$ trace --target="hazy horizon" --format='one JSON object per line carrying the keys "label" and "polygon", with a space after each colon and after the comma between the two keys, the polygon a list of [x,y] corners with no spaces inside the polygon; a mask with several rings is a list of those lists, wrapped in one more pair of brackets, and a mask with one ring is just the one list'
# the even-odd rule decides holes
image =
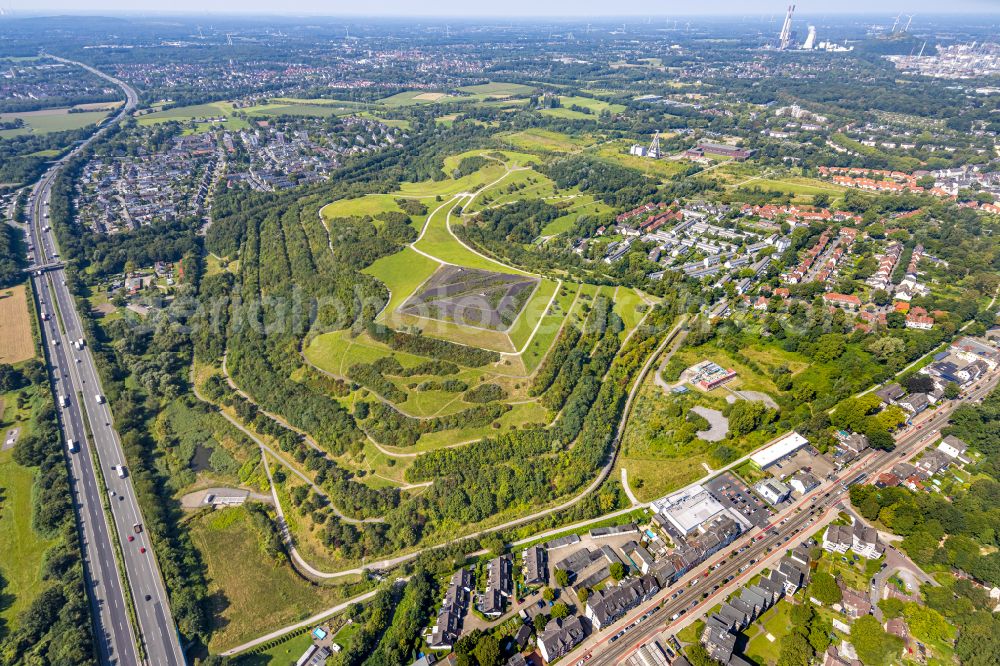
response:
{"label": "hazy horizon", "polygon": [[[507,0],[502,11],[490,4],[474,7],[458,0],[432,0],[418,4],[401,0],[384,0],[376,6],[369,5],[360,10],[357,3],[310,0],[286,0],[278,11],[271,0],[218,0],[208,3],[191,0],[174,0],[166,10],[162,3],[149,0],[100,0],[96,3],[77,3],[58,0],[8,0],[4,9],[14,15],[33,16],[48,14],[204,15],[208,14],[233,15],[384,17],[512,18],[663,17],[682,15],[722,16],[726,15],[783,14],[787,7],[787,0],[710,0],[706,2],[689,2],[657,3],[639,0],[621,0],[613,4],[596,0],[553,0],[543,3],[526,0]],[[875,8],[869,0],[842,0],[838,2],[801,0],[796,3],[796,16],[844,14],[887,16],[900,13],[934,15],[1000,13],[1000,4],[992,0],[958,0],[948,3],[947,11],[941,11],[941,3],[928,0],[884,0]]]}

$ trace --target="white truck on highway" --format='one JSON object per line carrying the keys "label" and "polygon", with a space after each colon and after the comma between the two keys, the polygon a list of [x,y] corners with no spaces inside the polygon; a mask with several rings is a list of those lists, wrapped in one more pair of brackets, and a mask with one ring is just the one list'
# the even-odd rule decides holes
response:
{"label": "white truck on highway", "polygon": [[79,449],[77,442],[73,439],[68,439],[68,449],[70,453],[76,453]]}
{"label": "white truck on highway", "polygon": [[126,469],[124,465],[117,465],[113,467],[118,477],[124,479],[126,476]]}
{"label": "white truck on highway", "polygon": [[95,397],[97,403],[99,404],[103,404],[105,399],[104,400],[104,396],[100,394],[96,394]]}
{"label": "white truck on highway", "polygon": [[60,407],[64,408],[68,406],[68,396],[64,395],[60,395],[59,398],[59,403]]}
{"label": "white truck on highway", "polygon": [[82,350],[85,344],[85,342],[83,338],[79,338],[78,340],[74,341],[73,346],[78,350]]}

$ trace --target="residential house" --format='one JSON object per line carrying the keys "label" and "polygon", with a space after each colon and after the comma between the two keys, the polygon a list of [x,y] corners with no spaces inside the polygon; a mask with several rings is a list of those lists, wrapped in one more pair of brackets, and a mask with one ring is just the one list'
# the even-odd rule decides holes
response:
{"label": "residential house", "polygon": [[827,293],[823,295],[823,299],[826,304],[831,306],[840,307],[851,312],[856,312],[862,305],[861,299],[852,294]]}
{"label": "residential house", "polygon": [[820,481],[812,473],[800,470],[789,479],[788,484],[792,489],[802,495],[806,494],[820,485]]}
{"label": "residential house", "polygon": [[546,662],[551,662],[568,653],[584,639],[585,632],[578,616],[570,616],[562,619],[551,619],[538,637],[537,642],[539,653]]}
{"label": "residential house", "polygon": [[463,619],[466,612],[470,593],[474,587],[473,577],[470,570],[463,568],[456,572],[451,578],[440,610],[428,641],[430,647],[436,649],[446,649],[451,647],[458,638],[461,632]]}
{"label": "residential house", "polygon": [[833,524],[828,526],[823,535],[822,548],[829,552],[834,552],[842,554],[846,553],[853,546],[853,526]]}
{"label": "residential house", "polygon": [[930,400],[928,395],[924,393],[919,392],[910,394],[898,401],[898,405],[907,411],[914,415],[919,414],[930,406]]}
{"label": "residential house", "polygon": [[952,435],[948,435],[942,440],[937,449],[951,458],[963,463],[967,463],[971,460],[967,457],[968,446],[964,441]]}
{"label": "residential house", "polygon": [[854,619],[870,614],[872,610],[872,606],[866,595],[844,585],[842,581],[838,580],[842,595],[841,605],[846,615],[851,618]]}
{"label": "residential house", "polygon": [[916,463],[917,470],[928,478],[947,469],[952,461],[952,458],[938,449],[933,449],[927,451]]}
{"label": "residential house", "polygon": [[586,617],[590,619],[595,630],[599,631],[611,624],[637,605],[651,598],[660,590],[659,585],[654,577],[649,575],[645,575],[639,578],[633,579],[613,588],[595,591],[588,599],[585,612]]}
{"label": "residential house", "polygon": [[736,638],[734,634],[719,627],[706,626],[700,640],[711,658],[723,664],[728,664],[735,650]]}
{"label": "residential house", "polygon": [[511,556],[507,554],[490,560],[487,564],[488,578],[487,587],[480,599],[479,610],[488,617],[497,617],[503,614],[506,606],[506,599],[511,596],[513,589],[513,578],[512,574],[513,564]]}
{"label": "residential house", "polygon": [[524,566],[524,583],[527,585],[546,585],[548,581],[548,566],[547,553],[543,547],[537,545],[526,548],[523,554]]}
{"label": "residential house", "polygon": [[881,399],[884,404],[896,404],[896,401],[903,397],[906,392],[899,384],[892,383],[876,391],[875,395]]}
{"label": "residential house", "polygon": [[851,549],[857,554],[870,559],[878,559],[884,551],[884,549],[879,542],[877,530],[870,526],[865,525],[861,521],[856,520],[854,526]]}
{"label": "residential house", "polygon": [[638,545],[633,550],[630,555],[630,558],[635,565],[642,574],[648,574],[654,565],[655,561],[653,557],[645,547]]}

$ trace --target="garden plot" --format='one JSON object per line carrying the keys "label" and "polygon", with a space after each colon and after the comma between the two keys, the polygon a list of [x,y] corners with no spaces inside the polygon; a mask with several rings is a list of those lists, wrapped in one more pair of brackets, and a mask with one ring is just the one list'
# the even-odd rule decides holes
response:
{"label": "garden plot", "polygon": [[515,275],[449,265],[439,268],[418,291],[404,302],[398,311],[403,314],[451,322],[463,325],[498,331],[508,331],[540,283],[538,278],[520,275]]}

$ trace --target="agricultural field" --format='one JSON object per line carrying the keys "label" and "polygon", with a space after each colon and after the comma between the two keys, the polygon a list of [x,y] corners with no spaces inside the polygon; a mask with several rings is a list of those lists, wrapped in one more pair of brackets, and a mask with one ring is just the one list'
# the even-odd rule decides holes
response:
{"label": "agricultural field", "polygon": [[0,363],[15,364],[35,357],[35,347],[32,333],[31,316],[27,300],[27,290],[25,285],[20,285],[9,289],[0,291]]}
{"label": "agricultural field", "polygon": [[570,153],[577,152],[593,144],[593,137],[586,134],[573,136],[563,133],[541,128],[531,128],[529,129],[506,135],[502,138],[518,149],[530,152],[547,153]]}
{"label": "agricultural field", "polygon": [[70,113],[70,107],[32,111],[0,114],[0,121],[19,119],[23,120],[24,126],[14,129],[0,130],[0,139],[10,138],[16,136],[28,134],[46,134],[52,132],[80,129],[103,121],[108,115],[108,110],[93,110]]}
{"label": "agricultural field", "polygon": [[242,108],[239,111],[249,117],[261,117],[288,115],[323,117],[349,115],[359,110],[363,106],[349,102],[341,102],[333,100],[292,100],[274,99],[265,104]]}
{"label": "agricultural field", "polygon": [[485,101],[493,99],[504,99],[514,97],[530,95],[535,89],[530,86],[514,83],[492,82],[486,84],[467,86],[458,89],[462,92],[467,93],[479,101]]}
{"label": "agricultural field", "polygon": [[378,103],[389,108],[394,108],[424,104],[434,104],[443,101],[452,101],[454,97],[442,92],[438,92],[418,91],[406,91],[378,100]]}
{"label": "agricultural field", "polygon": [[[261,538],[247,509],[238,507],[218,510],[200,515],[189,523],[192,538],[205,563],[208,578],[214,628],[209,648],[214,652],[224,651],[278,627],[294,622],[314,613],[317,607],[330,607],[348,597],[343,588],[313,585],[294,572],[283,556],[279,560],[268,556],[261,545]],[[254,571],[254,576],[247,576],[246,571]]]}
{"label": "agricultural field", "polygon": [[[596,122],[597,116],[606,111],[613,113],[622,113],[626,108],[619,104],[614,104],[588,97],[568,96],[559,96],[561,107],[543,109],[540,113],[551,117],[574,120],[592,120]],[[573,106],[587,109],[590,113],[574,110]]]}
{"label": "agricultural field", "polygon": [[196,105],[178,107],[146,114],[139,116],[137,121],[141,125],[153,125],[169,121],[188,122],[198,119],[217,118],[226,118],[220,122],[198,122],[196,132],[206,131],[212,128],[222,128],[232,130],[246,129],[250,125],[244,120],[234,115],[237,111],[231,102],[222,101]]}

